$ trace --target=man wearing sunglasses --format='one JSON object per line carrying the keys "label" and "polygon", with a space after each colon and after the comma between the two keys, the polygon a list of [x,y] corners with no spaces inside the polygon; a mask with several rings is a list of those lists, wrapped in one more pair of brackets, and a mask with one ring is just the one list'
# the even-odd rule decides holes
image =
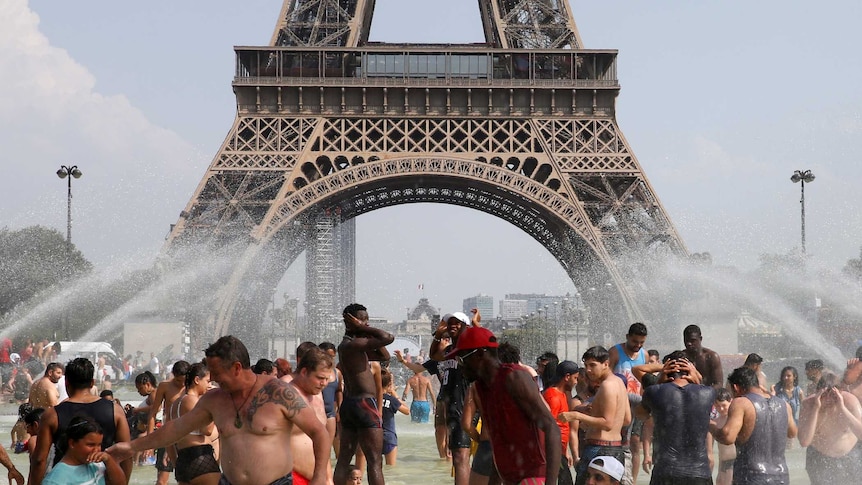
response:
{"label": "man wearing sunglasses", "polygon": [[560,430],[528,372],[519,365],[502,363],[497,356],[498,343],[496,338],[490,330],[480,327],[471,327],[461,332],[456,346],[444,356],[449,359],[456,359],[466,378],[475,381],[483,424],[489,430],[497,474],[504,485],[556,485],[561,461]]}

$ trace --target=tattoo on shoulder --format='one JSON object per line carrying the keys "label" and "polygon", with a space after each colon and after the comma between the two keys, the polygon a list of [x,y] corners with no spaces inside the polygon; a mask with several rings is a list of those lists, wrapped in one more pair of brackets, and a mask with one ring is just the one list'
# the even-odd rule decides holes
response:
{"label": "tattoo on shoulder", "polygon": [[256,394],[252,399],[247,409],[247,420],[251,422],[258,409],[267,403],[271,403],[282,406],[287,410],[289,419],[291,419],[303,408],[307,406],[304,399],[298,395],[293,386],[277,379],[273,379],[266,383]]}

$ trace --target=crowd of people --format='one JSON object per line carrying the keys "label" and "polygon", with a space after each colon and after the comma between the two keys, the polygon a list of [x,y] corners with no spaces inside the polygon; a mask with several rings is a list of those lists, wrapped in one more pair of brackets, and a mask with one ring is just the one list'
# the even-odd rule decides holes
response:
{"label": "crowd of people", "polygon": [[[97,392],[98,363],[79,357],[67,363],[45,362],[43,375],[33,381],[12,433],[15,451],[30,453],[29,485],[86,484],[125,485],[137,464],[152,455],[158,484],[167,484],[172,473],[179,484],[214,485],[360,484],[364,473],[370,485],[384,485],[384,467],[397,465],[398,447],[395,414],[409,414],[413,423],[433,422],[439,457],[451,461],[455,485],[634,484],[641,470],[649,475],[651,485],[695,485],[720,484],[789,484],[785,450],[798,444],[806,448],[806,468],[811,484],[854,483],[862,473],[862,347],[839,377],[819,360],[807,361],[804,371],[809,383],[803,390],[796,368],[785,367],[774,384],[770,384],[757,354],[752,354],[725,379],[719,354],[703,346],[701,330],[692,324],[683,331],[683,349],[664,355],[645,349],[649,329],[642,323],[631,324],[624,341],[608,349],[596,345],[586,350],[578,364],[547,352],[538,357],[535,368],[522,363],[518,347],[502,341],[482,324],[479,312],[445,314],[434,330],[427,360],[396,351],[393,360],[386,348],[395,337],[369,325],[367,308],[354,303],[343,310],[345,333],[340,344],[303,342],[296,350],[296,361],[259,359],[253,366],[245,344],[233,336],[220,336],[195,362],[177,361],[161,382],[150,369],[135,373],[134,384],[143,401],[123,407],[109,389]],[[0,462],[19,485],[25,480],[1,447]],[[400,393],[393,376],[403,370],[411,374]]]}

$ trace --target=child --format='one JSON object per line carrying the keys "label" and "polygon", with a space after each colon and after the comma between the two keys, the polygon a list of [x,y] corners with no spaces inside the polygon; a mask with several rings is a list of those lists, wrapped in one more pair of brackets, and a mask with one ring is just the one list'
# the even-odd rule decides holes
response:
{"label": "child", "polygon": [[18,411],[18,419],[11,430],[12,446],[14,453],[22,453],[26,451],[26,445],[29,439],[28,432],[26,427],[25,416],[34,409],[32,407],[29,403],[24,403],[19,406]]}
{"label": "child", "polygon": [[395,413],[400,412],[405,415],[409,415],[409,408],[403,403],[395,397],[396,392],[392,378],[391,372],[382,372],[381,380],[384,391],[382,402],[383,453],[387,465],[395,466],[397,458],[397,437],[395,429]]}
{"label": "child", "polygon": [[353,465],[350,465],[349,470],[349,477],[347,483],[344,485],[362,485],[362,471],[357,467]]}
{"label": "child", "polygon": [[100,425],[89,416],[75,416],[71,420],[65,434],[65,442],[61,442],[64,455],[60,462],[55,465],[42,481],[42,485],[125,485],[125,475],[118,462],[109,455],[101,450],[103,433]]}
{"label": "child", "polygon": [[26,449],[27,453],[31,454],[35,451],[39,427],[41,417],[45,410],[44,408],[37,408],[30,411],[24,418],[27,433],[29,433],[29,438],[26,444]]}
{"label": "child", "polygon": [[[733,478],[733,466],[736,456],[736,450],[735,445],[724,445],[718,442],[719,462],[718,473],[716,479],[716,485],[731,485]],[[723,427],[728,418],[728,413],[732,398],[730,391],[725,388],[722,388],[717,391],[715,403],[715,408],[718,415],[716,421],[718,428]]]}

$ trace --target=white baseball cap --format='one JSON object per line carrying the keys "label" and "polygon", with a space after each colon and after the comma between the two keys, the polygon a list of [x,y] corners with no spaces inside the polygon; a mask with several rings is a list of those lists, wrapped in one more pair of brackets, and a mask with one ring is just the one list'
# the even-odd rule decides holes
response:
{"label": "white baseball cap", "polygon": [[466,326],[470,326],[470,319],[465,313],[461,312],[453,312],[455,313],[445,315],[447,323],[449,319],[454,317],[460,321]]}
{"label": "white baseball cap", "polygon": [[624,474],[624,467],[616,458],[609,456],[597,456],[591,460],[588,466],[593,469],[602,472],[606,474],[618,482],[621,481]]}

